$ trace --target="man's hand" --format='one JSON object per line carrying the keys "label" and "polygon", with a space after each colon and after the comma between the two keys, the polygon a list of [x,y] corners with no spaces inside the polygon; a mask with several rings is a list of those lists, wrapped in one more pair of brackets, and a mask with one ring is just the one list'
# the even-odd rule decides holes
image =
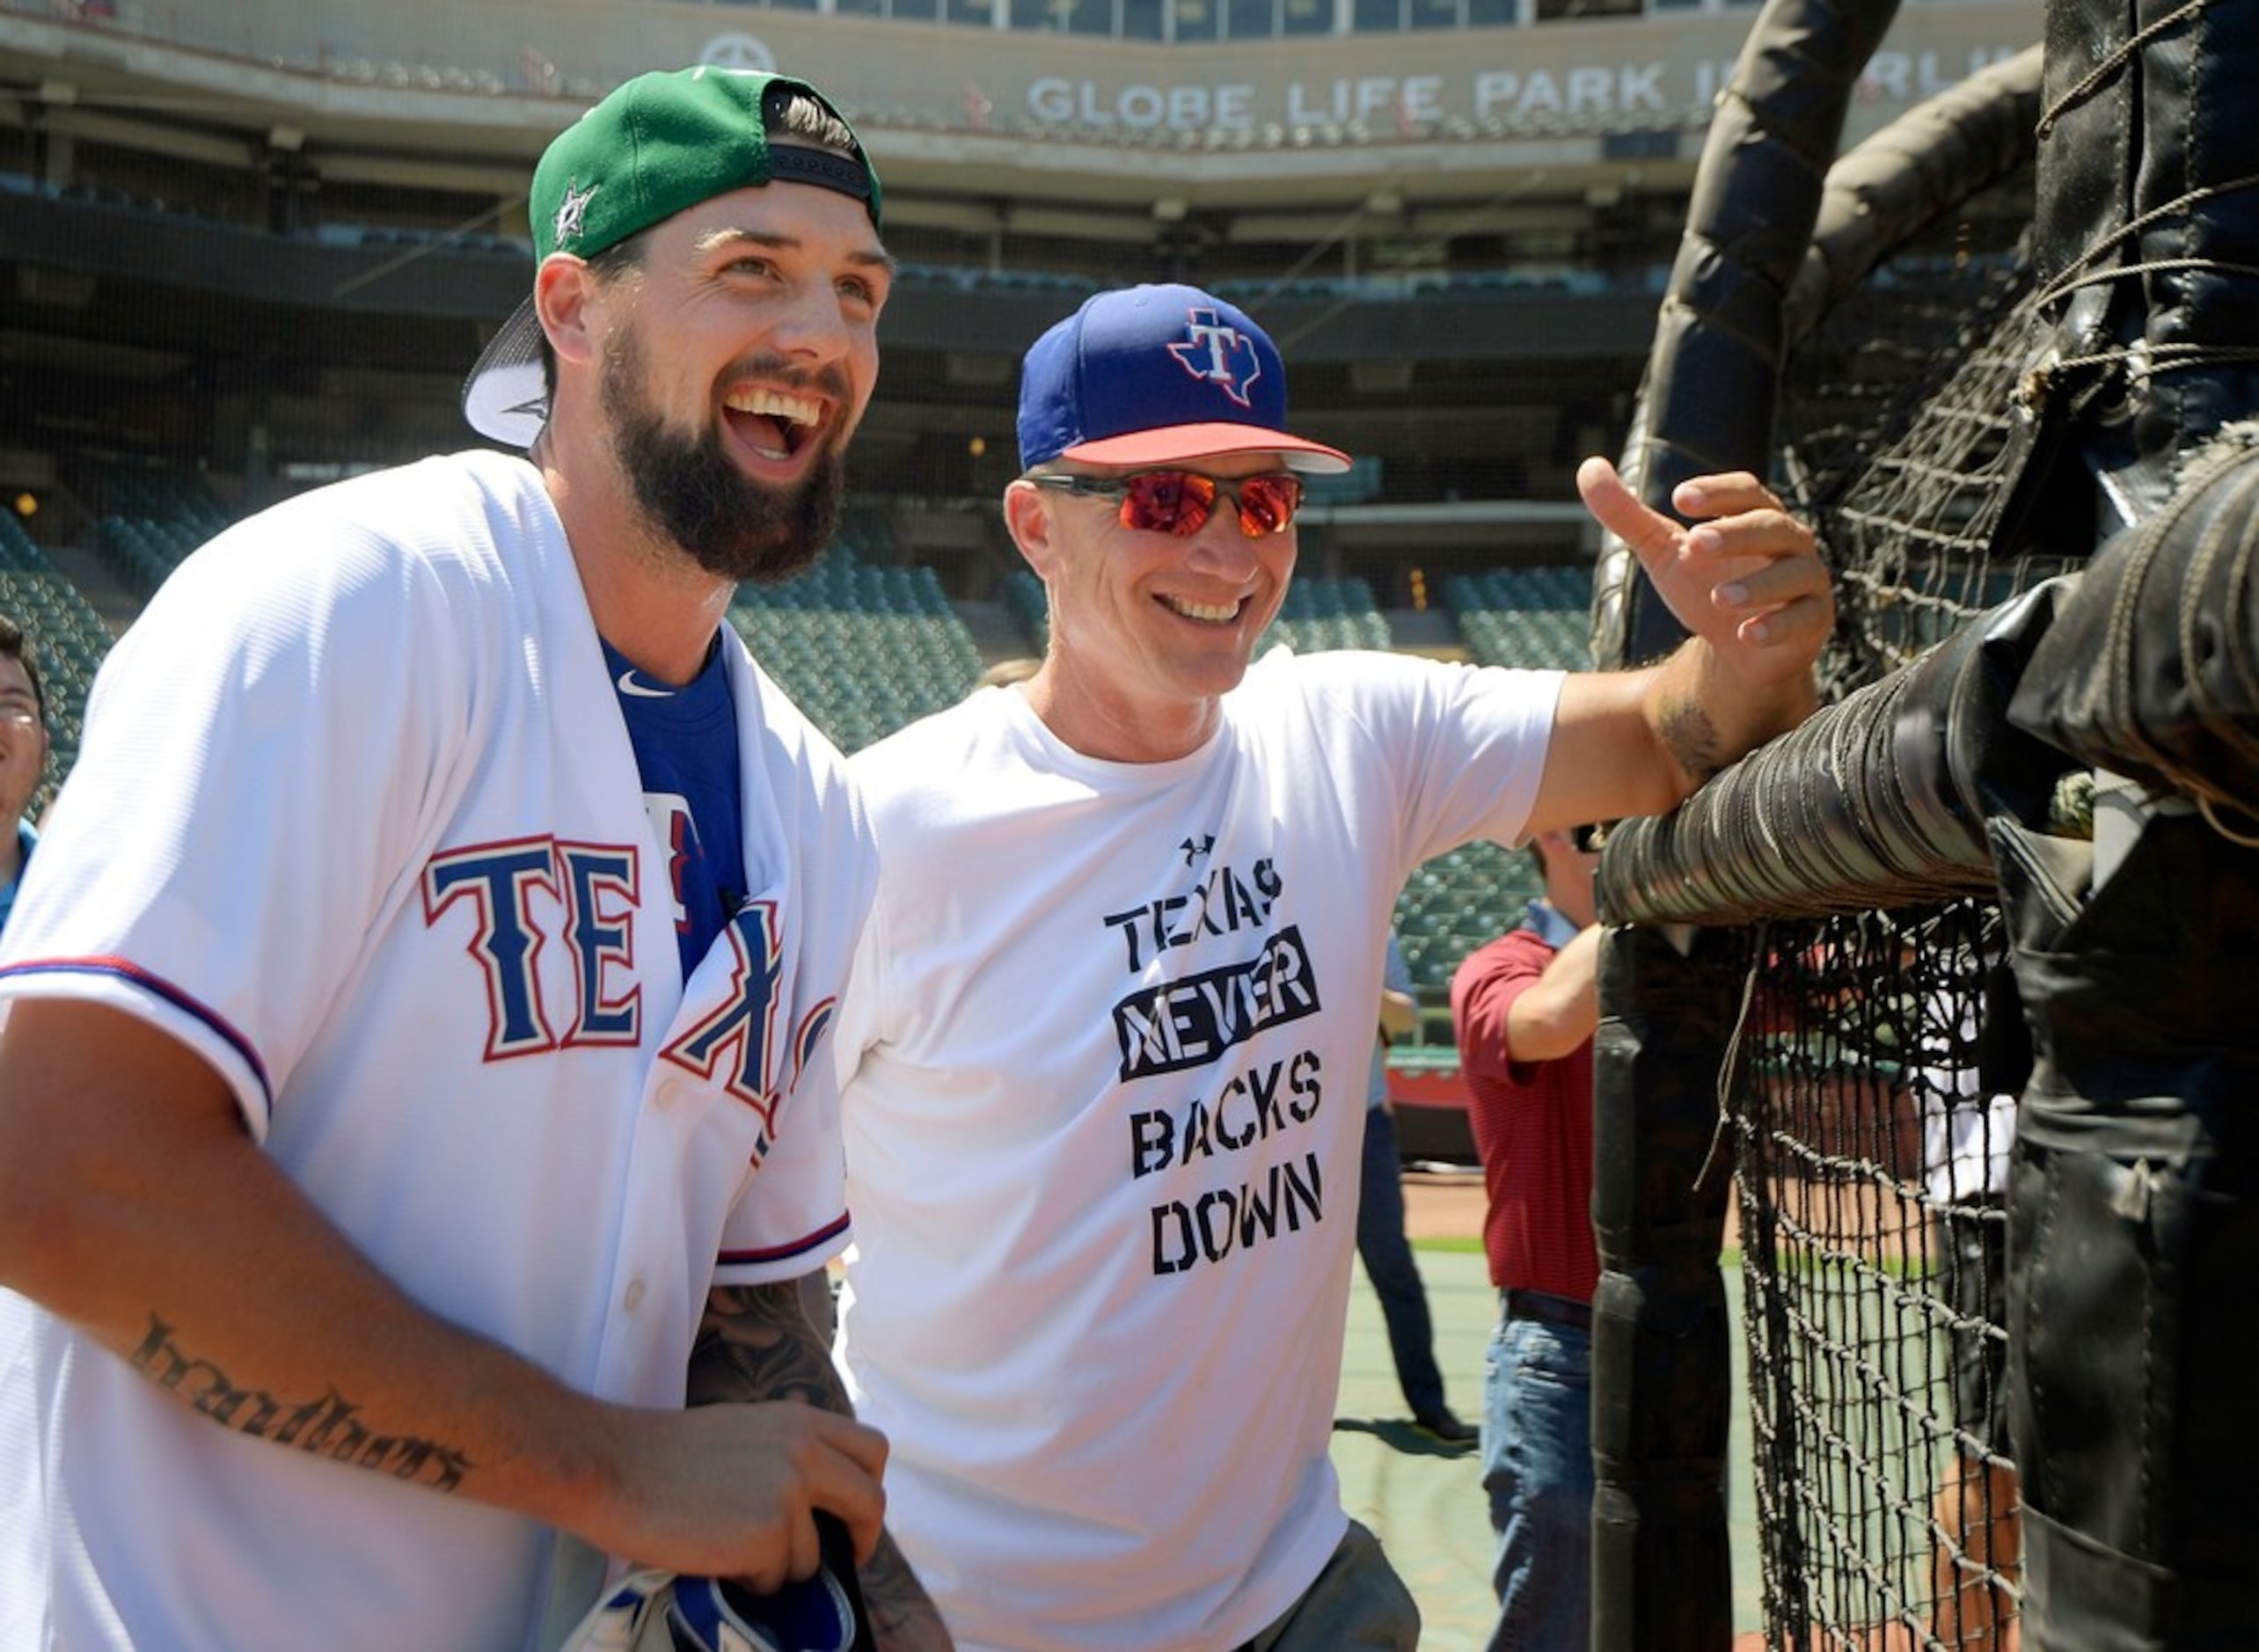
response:
{"label": "man's hand", "polygon": [[764,1592],[814,1574],[821,1556],[815,1510],[826,1509],[840,1516],[852,1535],[859,1559],[868,1559],[879,1539],[884,1502],[880,1480],[888,1451],[883,1436],[850,1418],[794,1400],[699,1406],[685,1411],[624,1410],[612,1453],[618,1476],[581,1531],[598,1546],[638,1563],[680,1573],[733,1576]]}
{"label": "man's hand", "polygon": [[1691,633],[1707,642],[1720,669],[1751,688],[1773,690],[1802,683],[1834,626],[1834,596],[1811,530],[1787,514],[1773,493],[1746,471],[1691,479],[1674,489],[1672,507],[1699,523],[1689,529],[1641,503],[1606,458],[1586,458],[1576,474],[1580,493],[1595,518],[1632,548],[1664,603]]}

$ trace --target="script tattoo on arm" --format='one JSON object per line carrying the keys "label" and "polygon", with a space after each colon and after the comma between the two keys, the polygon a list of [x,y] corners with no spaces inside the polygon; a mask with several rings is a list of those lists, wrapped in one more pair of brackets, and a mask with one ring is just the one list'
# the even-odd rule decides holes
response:
{"label": "script tattoo on arm", "polygon": [[187,1354],[176,1341],[173,1328],[152,1314],[149,1333],[128,1359],[134,1369],[226,1429],[446,1493],[457,1491],[475,1464],[463,1451],[413,1436],[377,1434],[358,1415],[358,1406],[332,1388],[312,1401],[293,1404],[261,1389],[239,1386],[209,1361]]}
{"label": "script tattoo on arm", "polygon": [[[850,1415],[853,1408],[830,1359],[829,1346],[803,1310],[801,1283],[787,1282],[757,1287],[719,1287],[713,1290],[691,1355],[687,1394],[691,1405],[792,1399]],[[857,1569],[874,1635],[882,1648],[945,1648],[951,1645],[937,1610],[889,1534],[882,1531],[875,1553]]]}

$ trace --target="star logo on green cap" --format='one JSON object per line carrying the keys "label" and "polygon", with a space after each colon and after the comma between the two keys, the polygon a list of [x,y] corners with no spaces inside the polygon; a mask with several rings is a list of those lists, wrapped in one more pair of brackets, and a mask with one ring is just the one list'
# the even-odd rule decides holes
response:
{"label": "star logo on green cap", "polygon": [[561,249],[581,233],[589,206],[599,186],[580,190],[568,184],[564,197],[556,212],[553,226],[552,241]]}

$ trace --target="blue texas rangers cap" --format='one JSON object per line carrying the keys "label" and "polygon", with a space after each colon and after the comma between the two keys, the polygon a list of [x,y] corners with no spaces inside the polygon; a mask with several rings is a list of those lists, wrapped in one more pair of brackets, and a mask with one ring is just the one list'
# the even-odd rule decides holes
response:
{"label": "blue texas rangers cap", "polygon": [[1286,432],[1286,376],[1278,351],[1268,335],[1241,310],[1193,286],[1155,283],[1100,292],[1040,337],[1024,357],[1017,430],[1023,471],[1059,458],[1106,465],[1149,465],[1240,453],[1278,453],[1290,470],[1333,474],[1350,468],[1347,454]]}

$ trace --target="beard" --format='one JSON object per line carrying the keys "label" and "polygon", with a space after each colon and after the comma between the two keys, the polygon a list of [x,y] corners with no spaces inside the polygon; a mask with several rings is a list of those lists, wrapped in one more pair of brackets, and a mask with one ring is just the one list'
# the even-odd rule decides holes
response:
{"label": "beard", "polygon": [[683,433],[668,426],[656,407],[640,397],[640,351],[631,333],[606,362],[601,379],[601,399],[612,428],[615,449],[640,514],[706,571],[732,581],[774,583],[802,571],[814,562],[833,537],[844,487],[844,466],[838,448],[828,442],[801,483],[779,489],[747,476],[729,458],[713,426]]}

